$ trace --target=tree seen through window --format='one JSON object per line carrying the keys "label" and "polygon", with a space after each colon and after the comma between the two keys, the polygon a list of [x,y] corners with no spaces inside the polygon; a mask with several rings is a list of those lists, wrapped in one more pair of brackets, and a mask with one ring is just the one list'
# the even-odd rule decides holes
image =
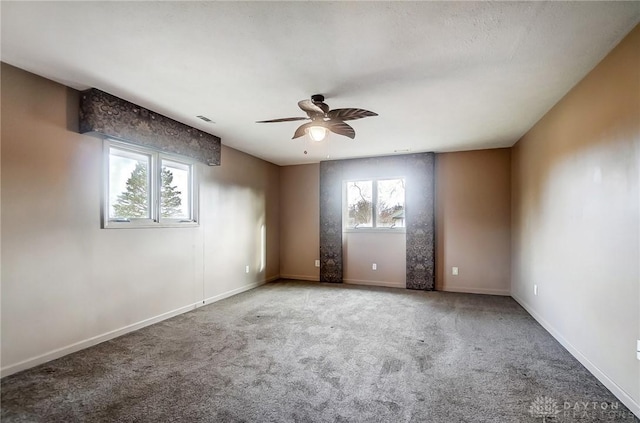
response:
{"label": "tree seen through window", "polygon": [[350,228],[393,228],[405,226],[405,182],[403,178],[389,179],[354,181],[347,181],[346,186],[346,225]]}
{"label": "tree seen through window", "polygon": [[[116,217],[123,218],[149,218],[149,188],[148,167],[146,163],[138,162],[126,182],[126,190],[119,195],[113,207]],[[160,189],[161,201],[160,209],[162,218],[183,217],[184,213],[182,209],[182,201],[181,196],[182,192],[178,190],[178,186],[173,184],[174,175],[168,167],[161,168],[161,191]]]}

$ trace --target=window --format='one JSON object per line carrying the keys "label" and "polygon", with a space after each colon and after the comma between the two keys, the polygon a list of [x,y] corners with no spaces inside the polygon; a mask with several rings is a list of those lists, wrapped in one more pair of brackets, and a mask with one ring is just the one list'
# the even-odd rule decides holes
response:
{"label": "window", "polygon": [[192,221],[193,219],[191,208],[191,181],[192,165],[172,160],[161,158],[161,165],[160,214],[161,218],[169,218]]}
{"label": "window", "polygon": [[345,182],[344,225],[345,229],[360,229],[364,228],[377,229],[385,229],[404,228],[405,222],[404,214],[405,208],[405,181],[401,178],[381,179],[350,181]]}
{"label": "window", "polygon": [[191,226],[196,224],[197,196],[194,171],[195,167],[193,160],[164,154],[148,149],[110,140],[105,140],[105,166],[106,170],[105,197],[105,208],[103,212],[103,227],[107,228],[169,226]]}

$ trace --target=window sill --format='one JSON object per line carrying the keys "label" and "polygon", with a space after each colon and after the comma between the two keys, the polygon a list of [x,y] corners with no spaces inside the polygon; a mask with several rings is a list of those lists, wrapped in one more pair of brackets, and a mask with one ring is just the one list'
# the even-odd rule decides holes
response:
{"label": "window sill", "polygon": [[343,228],[343,233],[381,233],[392,234],[396,233],[400,234],[402,233],[406,233],[406,227],[398,227],[396,228]]}
{"label": "window sill", "polygon": [[108,222],[103,225],[102,229],[137,229],[160,228],[181,228],[196,227],[200,226],[198,222]]}

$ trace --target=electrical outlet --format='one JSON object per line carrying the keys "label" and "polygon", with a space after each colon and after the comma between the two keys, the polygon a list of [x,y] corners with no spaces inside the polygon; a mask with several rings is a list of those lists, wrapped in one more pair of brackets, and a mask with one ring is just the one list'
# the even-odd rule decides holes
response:
{"label": "electrical outlet", "polygon": [[457,275],[459,274],[459,270],[458,267],[452,267],[452,275]]}
{"label": "electrical outlet", "polygon": [[377,265],[378,264],[374,263],[372,265],[372,270],[377,270]]}
{"label": "electrical outlet", "polygon": [[250,272],[250,268],[248,264],[246,267],[245,265],[245,273],[249,274],[248,273]]}
{"label": "electrical outlet", "polygon": [[538,294],[538,289],[537,284],[534,284],[533,289],[534,291],[534,295],[537,296]]}
{"label": "electrical outlet", "polygon": [[320,267],[320,260],[315,260],[315,267]]}

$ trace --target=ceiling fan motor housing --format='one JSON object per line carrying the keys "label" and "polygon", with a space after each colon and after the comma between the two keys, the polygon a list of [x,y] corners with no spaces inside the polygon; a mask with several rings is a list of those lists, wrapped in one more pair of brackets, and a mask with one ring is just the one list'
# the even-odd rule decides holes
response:
{"label": "ceiling fan motor housing", "polygon": [[324,102],[325,98],[322,94],[315,94],[311,96],[311,99],[313,103],[320,103]]}

